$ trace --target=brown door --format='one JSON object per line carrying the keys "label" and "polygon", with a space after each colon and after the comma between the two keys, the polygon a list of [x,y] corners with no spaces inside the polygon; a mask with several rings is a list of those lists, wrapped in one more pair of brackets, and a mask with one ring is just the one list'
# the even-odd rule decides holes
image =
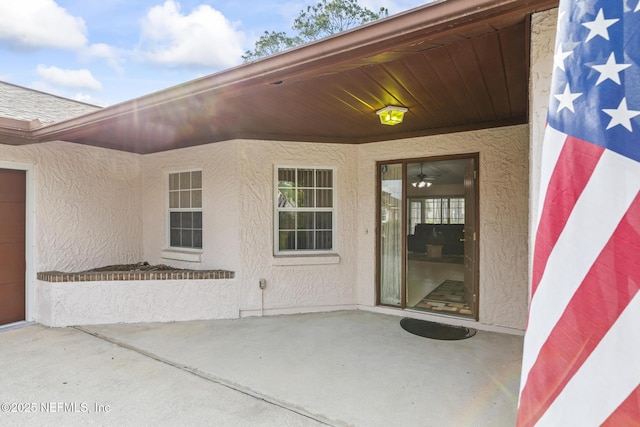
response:
{"label": "brown door", "polygon": [[477,237],[476,228],[476,178],[477,176],[474,159],[469,159],[465,166],[464,179],[465,207],[464,246],[464,277],[465,301],[472,309],[474,317],[478,319],[477,304],[476,255],[476,241]]}
{"label": "brown door", "polygon": [[25,254],[25,216],[26,186],[26,171],[0,169],[0,325],[25,320],[25,273],[26,269]]}

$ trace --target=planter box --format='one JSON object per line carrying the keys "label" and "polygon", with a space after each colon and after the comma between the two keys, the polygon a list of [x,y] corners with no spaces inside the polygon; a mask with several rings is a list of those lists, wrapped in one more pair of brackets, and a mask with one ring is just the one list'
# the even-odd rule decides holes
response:
{"label": "planter box", "polygon": [[45,326],[60,327],[81,325],[152,322],[165,322],[210,319],[227,319],[240,317],[238,304],[240,292],[236,279],[202,280],[188,280],[164,280],[53,282],[38,280],[36,289],[37,321]]}

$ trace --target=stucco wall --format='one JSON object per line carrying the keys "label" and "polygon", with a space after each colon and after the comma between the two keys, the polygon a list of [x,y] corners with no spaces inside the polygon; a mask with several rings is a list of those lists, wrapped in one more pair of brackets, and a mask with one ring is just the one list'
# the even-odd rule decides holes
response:
{"label": "stucco wall", "polygon": [[[530,110],[530,167],[531,171],[530,188],[531,199],[530,206],[530,229],[535,231],[538,214],[539,196],[540,167],[542,154],[542,144],[544,136],[549,100],[553,65],[553,59],[557,20],[557,8],[532,15],[531,49]],[[535,236],[532,231],[530,245],[530,254],[533,255],[533,240]]]}
{"label": "stucco wall", "polygon": [[[237,169],[237,142],[223,142],[219,143],[142,156],[143,174],[143,187],[142,191],[144,228],[144,259],[152,264],[162,263],[181,268],[221,269],[239,271],[240,267],[239,218],[239,191],[240,185]],[[162,258],[162,251],[168,249],[168,173],[202,169],[203,201],[203,248],[200,262],[185,262]]]}
{"label": "stucco wall", "polygon": [[[528,125],[497,129],[354,146],[332,144],[256,141],[233,141],[146,156],[142,158],[144,174],[144,258],[150,262],[165,262],[178,267],[222,268],[236,271],[240,314],[274,313],[280,310],[347,307],[358,305],[375,306],[375,187],[375,162],[379,160],[480,152],[480,323],[518,329],[524,329],[527,305],[528,179]],[[314,166],[333,166],[337,168],[338,215],[337,257],[274,257],[273,252],[273,165]],[[205,245],[200,264],[161,259],[162,249],[166,248],[167,211],[166,178],[168,172],[202,168],[204,187],[203,209]],[[267,279],[267,288],[263,293],[258,286],[259,278]]]}
{"label": "stucco wall", "polygon": [[35,208],[36,214],[35,233],[36,271],[77,271],[108,264],[138,262],[142,254],[142,229],[140,187],[141,175],[139,156],[110,150],[62,142],[54,142],[20,147],[0,145],[0,161],[19,162],[33,165],[35,174]]}
{"label": "stucco wall", "polygon": [[47,326],[62,327],[77,325],[173,321],[207,319],[225,319],[238,317],[237,285],[233,279],[226,280],[178,280],[91,282],[53,282],[38,281],[36,295],[37,305],[41,308],[37,321]]}
{"label": "stucco wall", "polygon": [[[355,304],[357,249],[354,237],[359,216],[357,209],[357,152],[355,147],[336,144],[317,144],[282,142],[243,141],[239,143],[239,169],[244,179],[241,188],[240,223],[242,255],[241,274],[243,278],[243,310],[254,310],[260,307],[261,297],[258,285],[259,278],[267,279],[267,288],[264,293],[264,309],[281,309],[291,307],[330,307]],[[335,186],[337,193],[337,230],[335,247],[339,258],[312,257],[305,259],[293,257],[273,257],[273,169],[274,165],[287,166],[336,166]],[[294,263],[301,265],[288,265]]]}
{"label": "stucco wall", "polygon": [[[375,161],[480,151],[480,323],[522,329],[524,325],[527,297],[526,287],[527,257],[527,125],[497,129],[354,146],[335,144],[253,141],[233,141],[144,156],[60,142],[21,147],[0,146],[0,160],[34,164],[36,176],[36,270],[76,271],[107,264],[146,261],[184,267],[231,270],[237,272],[231,310],[235,316],[313,309],[332,309],[375,305]],[[336,166],[336,183],[338,195],[336,257],[274,257],[273,252],[273,169],[273,165]],[[204,248],[200,264],[162,259],[162,250],[167,248],[167,173],[192,169],[203,169]],[[257,285],[260,278],[267,279],[267,288],[262,292]]]}
{"label": "stucco wall", "polygon": [[375,302],[375,205],[376,161],[480,152],[479,176],[480,190],[480,233],[479,322],[486,324],[518,329],[524,329],[527,309],[528,175],[528,126],[514,126],[502,128],[362,145],[358,147],[359,163],[358,211],[359,215],[357,237],[359,249],[358,270],[358,304],[373,306]]}
{"label": "stucco wall", "polygon": [[[232,141],[143,156],[60,142],[21,147],[0,146],[0,160],[34,164],[36,174],[36,239],[37,271],[53,270],[76,271],[107,264],[146,261],[184,267],[233,270],[237,279],[225,286],[226,309],[215,315],[232,317],[293,311],[336,309],[375,305],[375,161],[480,151],[480,319],[482,323],[523,329],[526,309],[527,233],[527,125],[499,129],[353,146],[336,144],[254,141]],[[274,257],[273,252],[273,165],[336,167],[337,209],[337,257]],[[199,264],[162,259],[163,250],[167,248],[167,173],[201,168],[203,172],[204,248]],[[38,301],[54,304],[58,297],[73,300],[64,284],[38,288]],[[58,315],[54,308],[42,305],[42,319],[51,319]],[[267,279],[267,288],[261,292],[257,281],[262,278]]]}
{"label": "stucco wall", "polygon": [[[147,156],[143,157],[144,183],[143,193],[144,207],[144,258],[150,262],[162,262],[178,267],[205,268],[219,268],[235,271],[240,293],[239,310],[245,315],[297,308],[324,307],[328,309],[355,303],[354,286],[355,280],[356,245],[352,237],[356,229],[356,151],[354,147],[332,144],[316,144],[258,141],[230,141]],[[273,169],[275,164],[303,166],[337,166],[338,221],[337,257],[273,257]],[[201,262],[197,263],[162,259],[162,249],[167,249],[167,173],[202,168],[203,178],[203,225],[204,245]],[[267,280],[267,288],[262,292],[258,285],[260,278]]]}

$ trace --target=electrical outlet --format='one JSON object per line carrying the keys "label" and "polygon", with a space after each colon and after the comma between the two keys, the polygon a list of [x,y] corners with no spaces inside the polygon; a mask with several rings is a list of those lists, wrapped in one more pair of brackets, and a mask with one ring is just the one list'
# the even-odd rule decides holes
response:
{"label": "electrical outlet", "polygon": [[259,285],[260,289],[264,290],[266,287],[266,279],[259,279]]}

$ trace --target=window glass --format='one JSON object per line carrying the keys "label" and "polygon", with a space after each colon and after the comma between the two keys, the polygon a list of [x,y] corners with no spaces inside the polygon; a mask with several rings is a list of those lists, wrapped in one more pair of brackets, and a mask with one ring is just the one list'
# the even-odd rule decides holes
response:
{"label": "window glass", "polygon": [[202,171],[192,171],[190,172],[185,172],[169,174],[169,243],[170,247],[198,249],[202,248]]}
{"label": "window glass", "polygon": [[180,185],[180,189],[190,189],[191,187],[191,173],[189,172],[179,173]]}
{"label": "window glass", "polygon": [[412,199],[410,203],[410,223],[411,233],[414,233],[416,224],[422,223],[435,224],[464,224],[465,220],[465,201],[463,197],[434,197],[436,198],[416,199]]}
{"label": "window glass", "polygon": [[333,250],[334,235],[334,203],[335,191],[333,187],[334,179],[334,170],[329,168],[305,168],[279,167],[276,173],[277,181],[276,185],[277,189],[275,201],[276,220],[275,231],[275,253],[285,253],[321,251],[325,252]]}
{"label": "window glass", "polygon": [[202,187],[202,172],[200,171],[193,171],[195,172],[191,172],[191,188],[194,189],[201,189]]}

